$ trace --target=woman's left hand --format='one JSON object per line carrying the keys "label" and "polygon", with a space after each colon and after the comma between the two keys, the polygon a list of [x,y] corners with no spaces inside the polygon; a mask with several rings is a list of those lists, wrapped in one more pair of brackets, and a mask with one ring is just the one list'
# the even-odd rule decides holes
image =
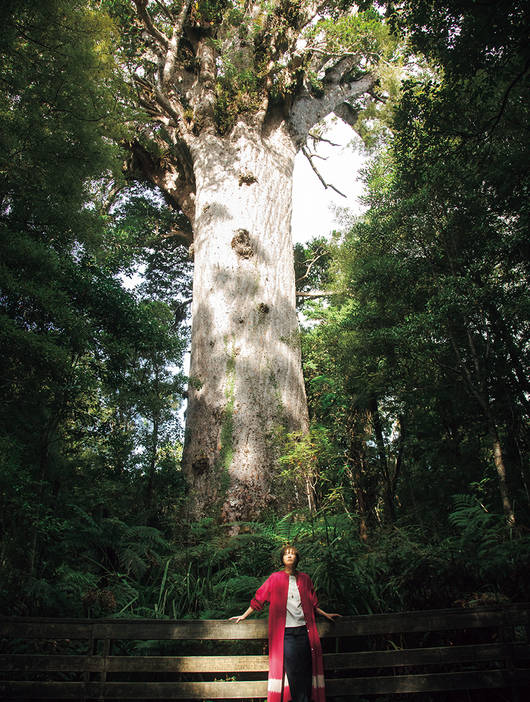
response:
{"label": "woman's left hand", "polygon": [[330,621],[334,622],[335,618],[340,618],[341,616],[340,614],[336,613],[329,614],[325,612],[319,608],[318,607],[315,611],[317,615],[319,615],[323,616],[329,620]]}
{"label": "woman's left hand", "polygon": [[329,620],[333,622],[335,621],[335,618],[339,618],[343,615],[336,613],[327,614],[329,613],[323,613],[325,617]]}

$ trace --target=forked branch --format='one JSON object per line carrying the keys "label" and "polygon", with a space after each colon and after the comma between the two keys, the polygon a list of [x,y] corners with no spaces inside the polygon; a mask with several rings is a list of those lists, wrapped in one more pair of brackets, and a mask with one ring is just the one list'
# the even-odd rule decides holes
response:
{"label": "forked branch", "polygon": [[314,154],[310,154],[306,146],[303,146],[301,150],[304,155],[308,160],[310,164],[312,169],[317,176],[324,187],[326,189],[330,188],[343,197],[346,198],[347,196],[331,184],[327,183],[319,172],[312,160],[316,155]]}

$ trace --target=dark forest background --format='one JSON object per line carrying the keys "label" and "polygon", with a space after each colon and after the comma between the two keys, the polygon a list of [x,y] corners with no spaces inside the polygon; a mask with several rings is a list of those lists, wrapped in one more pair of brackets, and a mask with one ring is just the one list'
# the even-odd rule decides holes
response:
{"label": "dark forest background", "polygon": [[[289,541],[302,553],[301,568],[312,576],[324,609],[355,614],[527,601],[530,571],[530,169],[530,6],[521,0],[418,2],[388,3],[385,20],[396,36],[408,41],[403,57],[408,75],[379,117],[375,113],[362,127],[369,159],[363,173],[365,215],[356,219],[342,212],[340,231],[295,248],[300,292],[325,291],[325,298],[301,297],[304,368],[312,422],[310,436],[281,436],[283,480],[302,476],[314,491],[307,509],[288,514],[263,514],[260,522],[239,525],[239,533],[210,515],[191,523],[186,516],[186,485],[179,466],[183,436],[181,414],[187,382],[182,370],[187,345],[192,263],[174,235],[183,224],[148,185],[139,181],[124,149],[135,123],[135,100],[118,67],[117,45],[127,51],[117,18],[122,5],[63,0],[3,2],[0,11],[0,396],[0,615],[25,616],[219,618],[242,612],[262,579],[278,566],[277,553]],[[140,272],[136,286],[125,283]]]}

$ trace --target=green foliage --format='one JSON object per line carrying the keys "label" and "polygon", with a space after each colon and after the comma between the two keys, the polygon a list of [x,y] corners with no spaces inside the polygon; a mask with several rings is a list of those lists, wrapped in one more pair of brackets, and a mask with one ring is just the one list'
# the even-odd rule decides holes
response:
{"label": "green foliage", "polygon": [[[167,522],[174,528],[173,508],[182,498],[184,488],[178,468],[177,421],[175,414],[183,381],[169,366],[180,363],[187,339],[177,331],[169,304],[175,301],[175,286],[163,285],[164,272],[151,251],[146,271],[154,288],[148,301],[125,289],[118,275],[145,254],[145,231],[134,231],[122,208],[112,220],[107,213],[110,181],[119,171],[121,153],[112,143],[126,135],[121,122],[129,116],[118,101],[127,97],[109,49],[116,41],[115,27],[103,12],[94,13],[81,2],[27,2],[2,4],[0,62],[5,83],[0,101],[2,152],[0,156],[0,351],[3,361],[1,379],[0,443],[5,450],[0,463],[0,584],[6,609],[15,603],[22,615],[34,611],[79,613],[82,589],[99,583],[100,571],[76,568],[73,544],[67,554],[56,544],[68,541],[70,528],[78,528],[88,548],[97,551],[76,511],[122,527],[125,508],[138,520],[108,537],[127,577],[140,577],[146,567],[141,543],[149,543],[148,530]],[[178,292],[188,295],[185,280]]]}
{"label": "green foliage", "polygon": [[373,9],[353,14],[341,14],[331,17],[323,17],[306,31],[304,36],[310,44],[330,57],[337,57],[345,53],[362,55],[369,69],[375,67],[381,58],[395,47],[396,43],[388,34],[388,30],[377,12]]}
{"label": "green foliage", "polygon": [[302,471],[301,475],[305,477],[305,472],[309,477],[312,472],[312,464],[315,462],[319,444],[321,439],[319,430],[316,429],[309,433],[305,433],[297,432],[286,436],[285,441],[280,459],[280,464],[284,470],[282,476],[285,480],[290,480]]}
{"label": "green foliage", "polygon": [[296,243],[294,249],[294,255],[295,275],[297,292],[309,292],[313,290],[324,290],[328,287],[330,282],[329,269],[331,262],[331,252],[327,241],[323,238],[315,238],[305,244]]}
{"label": "green foliage", "polygon": [[[489,21],[461,3],[446,3],[447,14],[427,3],[406,3],[397,8],[414,28],[413,42],[429,45],[428,58],[440,61],[426,81],[420,73],[404,86],[384,149],[376,154],[364,171],[366,213],[359,219],[342,217],[343,233],[328,244],[331,260],[326,284],[336,292],[326,303],[306,305],[303,314],[311,319],[302,337],[306,385],[313,425],[323,438],[313,465],[319,504],[357,514],[355,538],[367,549],[364,562],[345,553],[357,582],[366,584],[365,611],[377,611],[378,605],[405,608],[449,606],[456,600],[487,602],[480,593],[498,593],[498,597],[521,597],[528,577],[526,525],[528,518],[528,445],[530,409],[528,405],[528,251],[525,243],[528,234],[527,181],[527,56],[515,39],[526,22],[520,12],[512,28],[500,19],[494,43],[488,28],[484,48],[470,28]],[[507,529],[501,515],[491,439],[491,424],[497,429],[520,530]],[[462,62],[467,44],[473,42],[477,56],[488,56],[478,71]],[[463,28],[452,37],[439,35],[435,15],[443,25]],[[389,587],[378,592],[372,585],[381,578]],[[297,453],[290,448],[286,461]],[[460,54],[448,44],[460,45]]]}
{"label": "green foliage", "polygon": [[301,569],[312,577],[322,606],[348,615],[445,607],[472,598],[497,596],[502,601],[524,599],[530,553],[528,537],[507,539],[501,515],[489,514],[488,519],[476,518],[477,501],[469,496],[458,496],[450,518],[457,530],[434,538],[412,524],[377,533],[368,543],[359,537],[358,517],[325,509],[315,514],[304,509],[271,521],[240,525],[237,536],[222,533],[211,518],[185,525],[169,540],[160,531],[113,518],[99,518],[75,509],[49,545],[46,570],[31,584],[34,612],[52,615],[174,618],[224,618],[243,611],[257,588],[270,573],[279,567],[279,551],[286,542],[295,545],[301,553]]}
{"label": "green foliage", "polygon": [[[8,207],[10,223],[28,222],[34,228],[54,229],[58,245],[68,245],[76,229],[92,234],[90,223],[93,218],[82,206],[89,200],[87,178],[117,169],[116,150],[111,139],[122,134],[115,96],[122,89],[108,50],[114,39],[112,25],[103,14],[90,12],[83,3],[35,2],[28,0],[12,7],[10,2],[3,4],[0,17],[2,29],[0,59],[4,82],[0,105],[0,139],[2,143],[0,187],[4,217]],[[63,226],[66,211],[69,215],[67,228]]]}
{"label": "green foliage", "polygon": [[491,512],[472,495],[454,495],[454,510],[449,514],[449,521],[459,533],[459,538],[456,543],[460,553],[474,568],[478,576],[485,584],[486,588],[494,592],[501,592],[507,578],[514,578],[523,565],[527,565],[530,557],[529,544],[526,538],[519,538],[515,532],[507,536],[504,522],[499,515]]}
{"label": "green foliage", "polygon": [[[314,310],[319,323],[304,339],[309,394],[315,419],[338,417],[331,404],[359,413],[370,410],[366,402],[372,393],[377,399],[383,430],[387,467],[395,460],[399,500],[413,500],[412,508],[418,516],[431,500],[423,486],[429,482],[437,499],[447,506],[451,494],[479,488],[488,504],[494,497],[495,473],[486,473],[487,460],[492,470],[492,446],[484,437],[494,424],[500,436],[510,483],[525,522],[528,502],[526,438],[515,447],[513,427],[519,437],[528,437],[529,406],[526,398],[528,357],[526,340],[528,271],[526,249],[521,247],[522,231],[527,232],[526,179],[527,81],[524,56],[516,50],[510,32],[519,33],[520,27],[505,28],[504,46],[499,33],[495,44],[501,53],[489,55],[484,68],[472,74],[461,64],[455,66],[453,49],[442,50],[435,40],[448,41],[433,29],[419,36],[427,17],[437,26],[428,3],[406,4],[400,9],[416,28],[415,40],[430,44],[431,54],[444,64],[436,82],[416,79],[405,84],[393,123],[394,138],[388,149],[374,158],[365,171],[367,212],[361,220],[354,221],[333,254],[336,295],[330,309]],[[381,490],[387,481],[380,445],[376,456],[362,442],[365,429],[358,421],[355,454],[361,457],[361,480],[368,502],[377,460],[381,466]],[[467,27],[486,20],[466,12],[455,22],[463,31],[454,35],[455,44],[473,41]],[[448,14],[437,15],[448,27],[459,4],[449,3]],[[400,441],[388,441],[398,421],[402,432]],[[329,429],[344,444],[345,432]]]}
{"label": "green foliage", "polygon": [[483,12],[478,12],[474,4],[461,0],[451,0],[434,4],[430,2],[407,1],[399,4],[389,3],[391,25],[395,31],[406,31],[415,49],[443,66],[450,80],[462,75],[472,75],[483,69],[497,71],[500,67],[502,72],[510,72],[512,57],[524,54],[528,27],[528,0],[509,0],[503,3],[489,3]]}
{"label": "green foliage", "polygon": [[225,61],[223,65],[223,73],[216,86],[217,101],[216,106],[216,117],[221,135],[228,132],[235,123],[238,115],[246,113],[254,113],[260,105],[260,96],[258,90],[259,80],[253,68],[240,66],[236,58],[234,63]]}

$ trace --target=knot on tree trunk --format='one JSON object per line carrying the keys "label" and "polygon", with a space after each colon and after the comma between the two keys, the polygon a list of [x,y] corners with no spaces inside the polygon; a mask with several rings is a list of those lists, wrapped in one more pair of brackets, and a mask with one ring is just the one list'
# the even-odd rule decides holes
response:
{"label": "knot on tree trunk", "polygon": [[209,467],[210,467],[208,459],[204,451],[200,451],[196,456],[192,464],[192,468],[196,475],[201,475],[208,471]]}
{"label": "knot on tree trunk", "polygon": [[248,259],[252,257],[254,253],[251,243],[248,230],[244,229],[237,229],[230,245],[240,259]]}
{"label": "knot on tree trunk", "polygon": [[243,184],[250,185],[257,182],[255,175],[248,170],[243,170],[239,175],[239,186],[242,186]]}

